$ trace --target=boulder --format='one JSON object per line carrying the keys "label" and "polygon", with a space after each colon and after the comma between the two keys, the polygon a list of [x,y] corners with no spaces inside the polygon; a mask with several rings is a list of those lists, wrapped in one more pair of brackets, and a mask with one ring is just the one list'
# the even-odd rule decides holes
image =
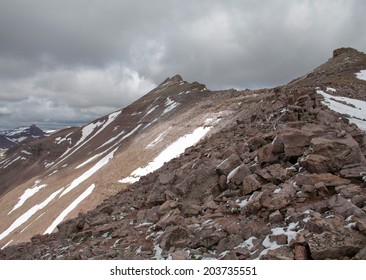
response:
{"label": "boulder", "polygon": [[262,185],[259,181],[257,175],[253,174],[246,176],[243,180],[242,194],[245,195],[249,194],[261,188],[262,186]]}
{"label": "boulder", "polygon": [[314,185],[321,182],[327,187],[335,187],[343,185],[347,185],[350,184],[350,181],[346,179],[341,178],[338,176],[328,173],[321,174],[317,174],[313,173],[315,174],[300,174],[296,175],[295,180],[295,181],[298,186],[307,185]]}
{"label": "boulder", "polygon": [[283,221],[283,216],[279,210],[276,210],[276,211],[270,214],[269,217],[269,221],[272,223],[279,223]]}
{"label": "boulder", "polygon": [[228,184],[229,188],[234,189],[238,186],[242,184],[243,180],[246,176],[250,175],[251,173],[250,169],[244,164],[241,164],[241,165],[237,167],[230,172],[227,177],[227,181],[226,183]]}
{"label": "boulder", "polygon": [[271,250],[268,251],[267,254],[261,256],[260,259],[263,260],[293,260],[294,258],[294,254],[292,249],[287,246],[284,246]]}
{"label": "boulder", "polygon": [[331,232],[327,231],[319,234],[314,234],[308,239],[308,243],[310,250],[311,257],[316,260],[325,259],[342,259],[345,257],[352,257],[356,255],[360,250],[364,248],[366,243],[366,239],[356,232],[334,231]]}
{"label": "boulder", "polygon": [[266,164],[264,163],[272,164],[278,161],[279,159],[279,154],[277,153],[275,153],[275,146],[271,143],[264,146],[258,150],[257,155],[258,163],[261,164]]}
{"label": "boulder", "polygon": [[179,225],[184,223],[184,219],[181,215],[181,211],[177,208],[175,209],[170,211],[163,216],[161,218],[156,225],[157,227],[162,229],[164,230],[167,226],[172,225]]}
{"label": "boulder", "polygon": [[308,258],[308,253],[306,247],[298,244],[296,244],[294,250],[294,259],[297,260],[307,260]]}
{"label": "boulder", "polygon": [[191,239],[189,231],[185,228],[181,226],[169,226],[165,231],[160,242],[160,245],[162,249],[168,250],[172,247],[179,248],[184,248],[188,247],[191,242],[192,239]]}
{"label": "boulder", "polygon": [[249,139],[247,144],[251,151],[254,151],[263,146],[267,144],[267,142],[260,134]]}
{"label": "boulder", "polygon": [[235,154],[231,154],[228,158],[221,162],[216,168],[216,170],[219,175],[223,175],[228,176],[228,174],[238,166],[241,164],[241,160],[240,157]]}
{"label": "boulder", "polygon": [[277,184],[283,183],[287,178],[287,174],[288,176],[287,170],[283,168],[280,164],[276,164],[265,167],[267,168],[257,170],[255,173],[262,178],[272,183]]}
{"label": "boulder", "polygon": [[271,210],[278,210],[283,208],[291,203],[296,197],[296,191],[292,184],[290,183],[287,183],[283,184],[281,189],[278,193],[274,194],[271,200],[270,201],[268,209]]}
{"label": "boulder", "polygon": [[365,235],[366,235],[366,218],[361,219],[357,220],[356,225],[359,231]]}
{"label": "boulder", "polygon": [[313,138],[310,143],[309,155],[300,160],[300,165],[306,168],[308,171],[316,173],[336,172],[341,170],[345,165],[365,162],[365,158],[362,154],[359,144],[349,135],[345,135],[345,137],[341,138],[326,136]]}
{"label": "boulder", "polygon": [[340,195],[335,195],[328,199],[327,203],[329,208],[332,209],[335,214],[338,214],[346,218],[352,215],[356,217],[365,215],[365,212],[356,206],[351,202],[344,198]]}
{"label": "boulder", "polygon": [[357,195],[360,195],[362,191],[362,189],[360,186],[351,184],[353,185],[351,185],[339,186],[335,188],[335,191],[343,197],[347,199],[350,199]]}
{"label": "boulder", "polygon": [[173,172],[164,172],[166,173],[159,174],[159,183],[164,185],[173,183],[175,179],[176,176],[175,175]]}

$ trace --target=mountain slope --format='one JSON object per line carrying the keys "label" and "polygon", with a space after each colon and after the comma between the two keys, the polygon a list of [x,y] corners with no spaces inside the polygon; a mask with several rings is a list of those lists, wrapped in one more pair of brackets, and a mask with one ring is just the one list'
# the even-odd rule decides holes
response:
{"label": "mountain slope", "polygon": [[[159,259],[163,258],[182,259],[327,259],[366,258],[366,191],[365,186],[366,164],[366,144],[365,133],[351,122],[363,127],[364,120],[366,85],[363,74],[366,69],[366,55],[351,49],[338,49],[329,61],[305,76],[272,90],[210,92],[202,85],[184,83],[179,75],[167,80],[157,88],[124,110],[100,119],[77,131],[78,137],[68,142],[72,145],[46,169],[44,174],[54,174],[14,188],[1,199],[0,204],[6,214],[1,216],[0,240],[6,247],[0,253],[2,259]],[[187,149],[178,157],[161,166],[167,155],[177,156],[183,144],[192,145],[201,139],[197,144]],[[51,233],[57,226],[57,233],[33,236],[32,242],[11,246],[16,242],[25,241],[36,233]],[[18,202],[19,207],[14,210],[14,203],[25,188],[31,189]],[[58,223],[84,210],[77,218]],[[156,171],[140,178],[158,167]],[[120,190],[116,195],[107,196]]]}

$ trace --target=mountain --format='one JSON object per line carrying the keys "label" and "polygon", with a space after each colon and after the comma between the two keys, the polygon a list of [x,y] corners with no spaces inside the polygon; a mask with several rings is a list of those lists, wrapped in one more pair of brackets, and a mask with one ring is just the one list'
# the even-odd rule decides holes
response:
{"label": "mountain", "polygon": [[[126,108],[103,117],[83,127],[67,129],[29,143],[7,155],[6,159],[0,162],[1,189],[0,208],[0,258],[5,259],[294,259],[366,259],[366,136],[366,55],[351,48],[343,48],[333,51],[333,57],[310,73],[283,86],[272,89],[210,91],[203,84],[186,82],[178,75],[167,79],[155,89]],[[14,160],[26,154],[26,160]],[[16,181],[13,174],[19,174]]]}
{"label": "mountain", "polygon": [[43,137],[45,133],[39,128],[35,125],[30,125],[32,126],[25,126],[19,127],[15,129],[4,131],[0,131],[0,149],[8,149],[15,146],[16,145],[27,140],[39,138]]}

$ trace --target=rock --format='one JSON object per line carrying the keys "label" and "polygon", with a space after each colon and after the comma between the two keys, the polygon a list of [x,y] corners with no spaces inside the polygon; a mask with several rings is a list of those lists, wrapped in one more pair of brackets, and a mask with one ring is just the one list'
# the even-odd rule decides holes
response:
{"label": "rock", "polygon": [[296,175],[295,180],[295,181],[298,186],[309,185],[314,185],[321,182],[325,184],[326,187],[335,187],[343,185],[347,185],[350,184],[350,181],[346,179],[341,178],[338,176],[329,173],[326,173],[322,174],[300,174]]}
{"label": "rock", "polygon": [[340,172],[340,174],[343,178],[352,179],[357,179],[362,180],[362,179],[366,174],[366,166],[361,164],[354,164],[350,165],[344,166]]}
{"label": "rock", "polygon": [[168,200],[164,202],[159,208],[158,213],[159,215],[163,215],[169,212],[169,211],[178,207],[178,202],[176,202],[178,201]]}
{"label": "rock", "polygon": [[186,228],[179,226],[169,226],[165,231],[160,242],[160,245],[162,249],[168,250],[172,247],[179,248],[185,248],[189,246],[191,242],[190,234]]}
{"label": "rock", "polygon": [[238,186],[242,184],[243,180],[246,176],[250,175],[251,173],[250,169],[244,164],[242,164],[236,168],[229,173],[227,177],[227,183],[231,189],[236,189],[237,187]]}
{"label": "rock", "polygon": [[275,242],[279,245],[284,245],[288,243],[288,239],[286,234],[271,234],[270,236],[269,234],[269,239],[271,242]]}
{"label": "rock", "polygon": [[145,217],[146,221],[155,223],[155,222],[159,221],[158,213],[159,209],[159,206],[155,206],[155,207],[150,208],[146,210]]}
{"label": "rock", "polygon": [[252,195],[250,200],[249,201],[241,210],[241,214],[244,215],[249,215],[257,213],[262,207],[261,201],[262,199],[263,193],[261,192],[255,191]]}
{"label": "rock", "polygon": [[156,206],[161,204],[165,202],[166,200],[166,198],[165,191],[169,188],[165,185],[155,184],[147,196],[146,203],[147,205],[152,206]]}
{"label": "rock", "polygon": [[107,204],[108,205],[105,205],[101,207],[97,210],[99,210],[99,212],[109,214],[107,215],[111,215],[112,214],[114,210],[112,206]]}
{"label": "rock", "polygon": [[267,254],[261,256],[260,259],[263,260],[293,260],[294,258],[294,254],[292,250],[287,246],[283,246],[276,249],[267,251]]}
{"label": "rock", "polygon": [[279,192],[275,194],[274,195],[269,204],[268,210],[278,210],[290,204],[296,197],[296,191],[293,186],[289,183],[285,183]]}
{"label": "rock", "polygon": [[366,218],[361,219],[357,220],[356,225],[359,231],[365,235],[366,235]]}
{"label": "rock", "polygon": [[283,216],[279,210],[276,210],[276,211],[270,214],[269,217],[269,221],[272,223],[279,223],[283,221]]}
{"label": "rock", "polygon": [[279,164],[275,164],[267,167],[266,168],[257,170],[255,173],[262,178],[272,183],[277,184],[283,183],[287,178],[287,171]]}
{"label": "rock", "polygon": [[306,247],[301,245],[296,244],[294,250],[294,259],[297,260],[307,260],[308,258],[308,253]]}
{"label": "rock", "polygon": [[366,260],[366,247],[365,247],[359,251],[355,256],[354,259],[359,260]]}
{"label": "rock", "polygon": [[311,172],[319,173],[334,172],[340,171],[345,165],[365,162],[365,158],[362,154],[359,144],[349,135],[347,135],[343,138],[339,138],[328,136],[317,137],[312,139],[310,143],[310,154],[302,159],[299,164],[304,167]]}
{"label": "rock", "polygon": [[259,164],[263,164],[267,163],[272,164],[277,162],[279,158],[279,154],[275,153],[275,146],[271,143],[269,144],[268,144],[259,149],[257,153],[258,162]]}
{"label": "rock", "polygon": [[181,250],[177,250],[179,251],[176,251],[171,254],[172,260],[187,260],[189,256],[189,252]]}
{"label": "rock", "polygon": [[247,143],[251,151],[254,151],[263,146],[267,144],[267,142],[261,135],[257,135],[248,140],[248,143]]}
{"label": "rock", "polygon": [[351,202],[339,195],[333,195],[328,201],[328,207],[333,210],[334,213],[342,216],[346,218],[352,215],[356,217],[365,215],[365,212],[356,206]]}
{"label": "rock", "polygon": [[219,254],[220,254],[228,250],[232,250],[236,246],[242,242],[242,238],[238,235],[236,234],[232,234],[220,240],[216,248],[216,253]]}
{"label": "rock", "polygon": [[182,208],[182,211],[184,215],[189,217],[190,216],[195,216],[199,214],[202,210],[202,206],[189,202],[188,202],[184,205],[186,206]]}
{"label": "rock", "polygon": [[305,151],[310,144],[311,136],[312,138],[312,133],[303,130],[293,129],[287,129],[280,132],[273,143],[279,147],[282,145],[283,149],[286,159],[298,158],[298,157],[302,156]]}
{"label": "rock", "polygon": [[156,225],[157,225],[157,227],[162,229],[164,230],[167,226],[172,225],[178,225],[183,224],[184,220],[185,219],[181,216],[181,212],[179,209],[175,209],[170,211],[163,216],[161,218]]}
{"label": "rock", "polygon": [[223,175],[228,176],[229,173],[234,169],[241,164],[241,159],[235,154],[231,154],[230,157],[229,157],[223,161],[216,167],[216,171],[217,171],[219,175]]}
{"label": "rock", "polygon": [[363,208],[366,204],[366,196],[364,195],[356,195],[351,198],[351,202],[355,205],[360,208]]}
{"label": "rock", "polygon": [[250,258],[250,250],[246,248],[237,248],[233,250],[233,251],[239,260],[240,258],[241,260]]}
{"label": "rock", "polygon": [[219,178],[218,183],[219,186],[221,191],[225,191],[227,188],[227,176],[223,175],[222,174]]}
{"label": "rock", "polygon": [[195,246],[202,246],[208,248],[210,248],[220,242],[220,240],[224,239],[227,235],[224,231],[218,231],[214,229],[210,228],[208,229],[203,229],[200,231],[196,233],[196,242]]}
{"label": "rock", "polygon": [[335,188],[335,191],[343,197],[347,199],[349,199],[357,195],[360,195],[362,191],[362,189],[360,186],[356,185],[347,185],[345,186],[339,186]]}
{"label": "rock", "polygon": [[245,195],[249,194],[261,188],[262,186],[262,184],[258,181],[257,176],[258,175],[252,174],[247,176],[243,179],[243,181],[242,194]]}
{"label": "rock", "polygon": [[345,257],[352,257],[356,255],[361,249],[363,249],[366,243],[366,239],[356,232],[351,233],[342,231],[337,231],[329,232],[328,231],[318,234],[313,234],[308,240],[310,251],[311,257],[316,260],[325,259],[341,259]]}
{"label": "rock", "polygon": [[176,177],[174,173],[170,172],[164,172],[166,173],[159,174],[159,183],[164,185],[173,183]]}

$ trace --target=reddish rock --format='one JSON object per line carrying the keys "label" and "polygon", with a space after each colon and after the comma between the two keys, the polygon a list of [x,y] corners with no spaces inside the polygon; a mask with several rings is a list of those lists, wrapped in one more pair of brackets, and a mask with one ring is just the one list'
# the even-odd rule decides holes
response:
{"label": "reddish rock", "polygon": [[295,260],[307,260],[308,258],[308,253],[305,246],[300,245],[296,244],[298,245],[295,245],[294,252],[294,256]]}
{"label": "reddish rock", "polygon": [[292,185],[291,183],[285,183],[281,189],[276,195],[275,193],[272,199],[271,198],[270,204],[268,208],[270,210],[278,210],[288,205],[295,199],[296,195],[296,191]]}
{"label": "reddish rock", "polygon": [[216,172],[217,171],[219,175],[223,175],[227,176],[231,171],[241,164],[241,159],[236,154],[232,154],[231,156],[221,162],[216,168]]}
{"label": "reddish rock", "polygon": [[242,194],[245,195],[249,194],[261,188],[262,186],[262,185],[257,178],[257,175],[253,174],[246,176],[243,180]]}
{"label": "reddish rock", "polygon": [[279,210],[276,210],[276,211],[270,214],[269,217],[269,221],[272,223],[279,223],[283,221],[283,216]]}
{"label": "reddish rock", "polygon": [[258,150],[257,155],[259,164],[263,164],[267,163],[272,164],[277,162],[279,158],[279,154],[275,153],[275,146],[272,144],[267,144],[260,149]]}
{"label": "reddish rock", "polygon": [[247,143],[251,151],[254,151],[263,146],[267,144],[267,142],[261,135],[257,135],[248,140],[248,143]]}
{"label": "reddish rock", "polygon": [[352,215],[356,217],[365,215],[365,212],[356,206],[351,202],[339,195],[333,195],[328,201],[328,207],[334,211],[334,213],[338,214],[346,218]]}
{"label": "reddish rock", "polygon": [[365,235],[366,235],[366,218],[361,219],[357,220],[356,225],[359,231]]}

